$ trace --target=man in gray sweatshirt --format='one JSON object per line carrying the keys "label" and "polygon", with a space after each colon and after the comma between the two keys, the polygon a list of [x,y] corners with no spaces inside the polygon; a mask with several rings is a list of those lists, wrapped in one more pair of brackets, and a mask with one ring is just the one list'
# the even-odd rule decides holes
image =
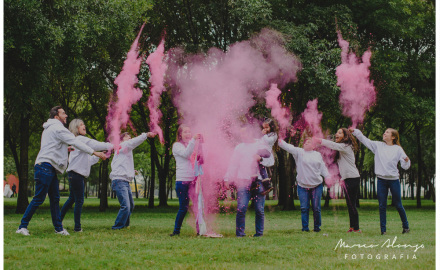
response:
{"label": "man in gray sweatshirt", "polygon": [[71,145],[78,149],[87,153],[90,155],[94,155],[104,160],[106,159],[106,155],[101,152],[96,152],[91,148],[77,139],[65,126],[68,116],[60,106],[56,106],[50,110],[50,118],[43,126],[44,130],[42,134],[41,143],[41,147],[35,163],[34,171],[35,187],[35,194],[33,199],[27,208],[22,218],[21,223],[16,233],[26,235],[30,235],[27,227],[33,215],[38,208],[44,201],[47,194],[49,195],[52,220],[55,229],[55,233],[63,235],[69,235],[69,233],[63,228],[60,217],[59,200],[60,202],[59,183],[56,173],[63,174],[67,167],[68,155],[68,146]]}

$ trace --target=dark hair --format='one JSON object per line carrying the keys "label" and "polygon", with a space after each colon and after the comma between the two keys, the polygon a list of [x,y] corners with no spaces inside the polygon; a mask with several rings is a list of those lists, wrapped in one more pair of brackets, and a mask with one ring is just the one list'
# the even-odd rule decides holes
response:
{"label": "dark hair", "polygon": [[56,106],[52,108],[49,113],[49,118],[53,119],[56,115],[57,117],[59,113],[59,109],[62,109],[62,107],[60,106]]}
{"label": "dark hair", "polygon": [[[270,133],[278,133],[278,127],[273,119],[269,118],[266,118],[263,123],[264,125],[264,123],[268,124],[270,129]],[[273,149],[274,151],[278,151],[279,150],[278,139],[277,139],[274,144]],[[268,136],[270,135],[268,134],[267,134]]]}
{"label": "dark hair", "polygon": [[[357,152],[359,149],[358,145],[355,138],[347,128],[340,128],[343,132],[344,135],[342,139],[339,143],[343,143],[351,146],[354,152]],[[336,161],[339,159],[340,155],[339,151],[336,151],[335,160]]]}
{"label": "dark hair", "polygon": [[123,132],[122,134],[121,132],[120,139],[122,141],[126,135],[129,135],[129,132]]}
{"label": "dark hair", "polygon": [[176,133],[176,142],[178,142],[182,143],[183,141],[182,135],[183,129],[184,128],[188,128],[190,127],[184,124],[181,124],[178,128],[177,132]]}

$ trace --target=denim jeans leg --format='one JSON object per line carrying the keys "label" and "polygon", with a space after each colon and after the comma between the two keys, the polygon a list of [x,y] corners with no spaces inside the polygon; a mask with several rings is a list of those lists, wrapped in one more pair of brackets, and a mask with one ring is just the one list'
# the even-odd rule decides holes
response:
{"label": "denim jeans leg", "polygon": [[245,236],[245,217],[250,199],[250,195],[251,193],[249,187],[242,187],[237,189],[237,205],[236,226],[236,236],[240,237]]}
{"label": "denim jeans leg", "polygon": [[124,228],[128,217],[129,217],[130,209],[129,210],[130,205],[127,186],[129,187],[129,186],[128,182],[121,180],[113,180],[112,184],[112,188],[115,192],[121,207],[116,218],[114,226],[112,226],[112,229],[120,229]]}
{"label": "denim jeans leg", "polygon": [[388,189],[387,180],[382,180],[384,179],[377,178],[377,196],[379,204],[380,224],[381,232],[386,232],[386,209],[387,205]]}
{"label": "denim jeans leg", "polygon": [[308,223],[309,221],[309,212],[310,198],[309,191],[305,188],[302,187],[298,185],[298,195],[300,202],[301,213],[302,227],[302,231],[309,231]]}
{"label": "denim jeans leg", "polygon": [[63,221],[65,216],[68,211],[73,205],[75,202],[75,198],[74,191],[72,185],[72,181],[71,176],[69,171],[68,175],[69,187],[69,196],[65,203],[62,206],[60,215],[61,221]]}
{"label": "denim jeans leg", "polygon": [[75,206],[74,209],[74,219],[75,225],[74,230],[77,231],[81,230],[81,217],[82,209],[84,201],[84,179],[86,178],[79,174],[75,173],[74,172],[75,176],[72,179],[72,188],[74,195]]}
{"label": "denim jeans leg", "polygon": [[388,180],[390,185],[390,189],[392,196],[393,203],[398,211],[402,222],[402,226],[404,229],[408,229],[409,225],[404,207],[403,208],[401,197],[401,192],[400,181],[398,180]]}
{"label": "denim jeans leg", "polygon": [[323,184],[321,184],[310,190],[312,191],[311,192],[311,200],[313,213],[314,221],[314,229],[315,231],[319,231],[321,226],[321,201],[323,189]]}
{"label": "denim jeans leg", "polygon": [[179,209],[176,217],[174,230],[173,233],[176,234],[180,234],[180,230],[185,216],[188,210],[189,204],[189,187],[190,183],[185,181],[176,181],[176,192],[179,199]]}
{"label": "denim jeans leg", "polygon": [[265,196],[260,193],[264,191],[264,188],[260,180],[259,187],[259,191],[255,197],[253,198],[255,207],[255,226],[256,232],[255,236],[261,236],[263,235],[264,227],[264,214]]}
{"label": "denim jeans leg", "polygon": [[51,166],[47,164],[43,163],[44,164],[39,164],[35,165],[34,169],[35,189],[35,194],[32,200],[28,206],[22,218],[19,228],[27,228],[30,221],[33,215],[40,205],[45,201],[49,188],[49,184],[52,178],[56,176],[55,170],[50,168]]}
{"label": "denim jeans leg", "polygon": [[132,194],[131,188],[128,184],[128,189],[129,205],[130,203],[129,208],[129,215],[126,222],[125,227],[128,227],[130,224],[130,218],[132,213],[134,209],[134,200]]}
{"label": "denim jeans leg", "polygon": [[57,177],[55,173],[55,177],[52,180],[49,186],[48,193],[50,201],[50,206],[52,221],[54,227],[57,232],[64,230],[62,224],[61,220],[60,211],[59,201],[60,203],[59,182]]}

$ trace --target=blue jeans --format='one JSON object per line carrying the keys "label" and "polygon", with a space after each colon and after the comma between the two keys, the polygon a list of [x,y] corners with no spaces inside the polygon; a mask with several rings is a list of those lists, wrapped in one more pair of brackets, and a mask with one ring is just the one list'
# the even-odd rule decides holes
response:
{"label": "blue jeans", "polygon": [[49,195],[50,203],[50,208],[52,220],[53,225],[56,231],[62,231],[63,227],[61,222],[59,204],[60,199],[59,188],[59,183],[56,171],[54,167],[48,163],[40,163],[35,165],[34,170],[35,190],[35,194],[32,200],[28,206],[22,218],[19,228],[27,228],[30,221],[33,215],[37,209],[45,200],[47,194]]}
{"label": "blue jeans", "polygon": [[128,181],[120,180],[116,179],[112,181],[112,188],[116,193],[116,195],[120,204],[120,209],[116,218],[115,223],[111,228],[115,230],[130,226],[130,216],[134,208],[134,201],[132,195],[131,188]]}
{"label": "blue jeans", "polygon": [[73,171],[69,171],[68,174],[69,184],[69,188],[70,192],[69,197],[62,207],[61,212],[61,220],[63,220],[68,210],[75,204],[74,211],[74,220],[75,224],[74,231],[81,231],[81,223],[80,223],[82,208],[84,201],[84,181],[85,177]]}
{"label": "blue jeans", "polygon": [[[175,221],[175,225],[173,233],[176,234],[180,234],[181,227],[185,216],[188,211],[190,199],[190,194],[194,194],[195,185],[196,181],[176,181],[176,191],[179,201],[179,208]],[[194,204],[195,200],[193,200]]]}
{"label": "blue jeans", "polygon": [[241,237],[245,236],[245,217],[250,199],[254,200],[255,212],[255,228],[256,232],[254,236],[262,236],[264,229],[264,212],[265,196],[260,194],[263,190],[262,182],[258,179],[256,190],[253,192],[250,190],[251,186],[239,188],[237,190],[237,204],[236,227],[236,236]]}
{"label": "blue jeans", "polygon": [[323,189],[323,183],[313,188],[304,188],[298,185],[298,195],[300,202],[301,213],[302,225],[302,231],[309,231],[309,225],[308,227],[309,219],[309,207],[311,202],[313,212],[314,222],[314,230],[319,232],[321,224],[321,200]]}
{"label": "blue jeans", "polygon": [[391,191],[392,197],[392,201],[396,208],[399,213],[402,222],[402,226],[404,229],[408,229],[409,225],[404,207],[403,207],[401,199],[401,195],[400,180],[385,180],[377,177],[377,194],[379,205],[380,222],[381,232],[386,232],[386,209],[387,205],[388,189]]}

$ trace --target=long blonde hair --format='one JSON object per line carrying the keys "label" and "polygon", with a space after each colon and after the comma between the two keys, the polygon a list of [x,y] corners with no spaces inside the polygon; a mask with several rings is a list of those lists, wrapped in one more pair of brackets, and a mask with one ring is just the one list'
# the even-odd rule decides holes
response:
{"label": "long blonde hair", "polygon": [[69,131],[75,135],[76,136],[80,135],[78,129],[81,124],[84,124],[83,120],[79,119],[74,119],[70,122],[69,127]]}

